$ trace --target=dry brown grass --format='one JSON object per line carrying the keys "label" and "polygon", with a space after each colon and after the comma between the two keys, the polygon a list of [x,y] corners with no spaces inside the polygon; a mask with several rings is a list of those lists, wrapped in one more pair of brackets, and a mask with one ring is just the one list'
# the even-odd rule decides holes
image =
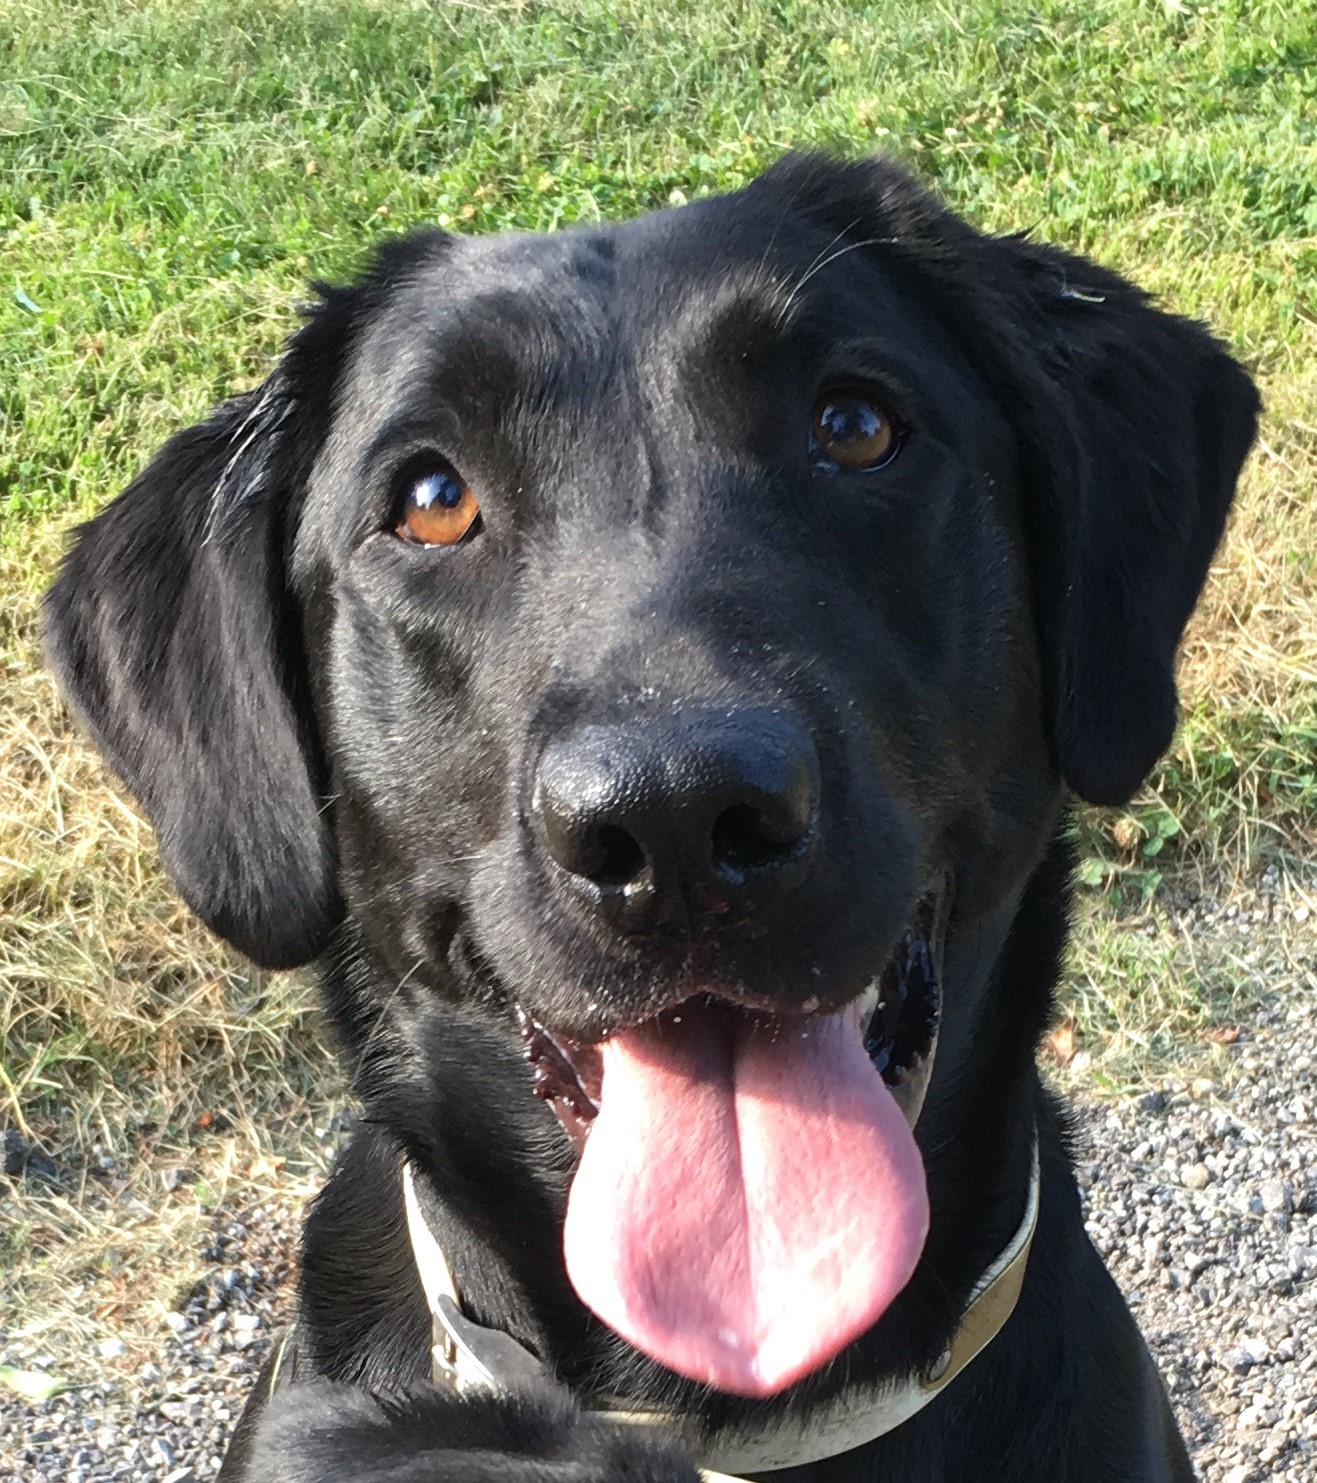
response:
{"label": "dry brown grass", "polygon": [[[1181,652],[1180,683],[1186,721],[1171,753],[1129,810],[1085,811],[1079,825],[1093,887],[1083,894],[1061,1014],[1078,1024],[1079,1071],[1063,1077],[1070,1085],[1094,1083],[1117,1090],[1171,1074],[1228,1074],[1230,1051],[1209,1038],[1216,1030],[1233,1028],[1279,994],[1317,991],[1317,321],[1305,322],[1293,353],[1263,387],[1267,408],[1261,437],[1245,473],[1229,529]],[[1169,825],[1161,851],[1145,854]]]}
{"label": "dry brown grass", "polygon": [[[0,1120],[54,1160],[59,1178],[8,1182],[3,1192],[4,1309],[22,1314],[21,1330],[59,1349],[114,1332],[141,1346],[158,1330],[159,1311],[192,1281],[187,1258],[201,1214],[241,1183],[248,1197],[287,1202],[305,1195],[320,1165],[312,1128],[325,1122],[342,1088],[319,1030],[305,977],[260,974],[220,947],[180,904],[158,870],[151,833],[74,728],[38,658],[35,595],[60,543],[52,528],[35,528],[36,546],[0,558]],[[188,1177],[170,1192],[165,1179],[176,1168]]]}

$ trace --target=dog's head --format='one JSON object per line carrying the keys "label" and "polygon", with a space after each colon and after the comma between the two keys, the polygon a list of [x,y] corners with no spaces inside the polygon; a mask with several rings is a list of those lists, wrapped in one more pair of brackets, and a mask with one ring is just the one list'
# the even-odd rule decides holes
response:
{"label": "dog's head", "polygon": [[[1257,410],[1252,385],[1216,342],[1104,270],[1043,247],[977,235],[889,166],[791,157],[744,191],[612,228],[472,241],[425,233],[388,248],[356,287],[327,290],[266,385],[179,437],[79,538],[50,597],[48,636],[54,662],[93,735],[154,820],[169,871],[199,916],[261,964],[310,960],[347,916],[363,987],[344,1016],[350,1038],[393,1047],[376,1081],[437,1080],[434,1021],[456,1004],[517,1053],[527,1105],[537,1089],[584,1152],[567,1214],[567,1262],[577,1289],[619,1332],[681,1372],[748,1395],[771,1392],[819,1364],[882,1315],[919,1261],[929,1213],[914,1139],[940,1018],[962,1077],[968,1046],[1013,1004],[989,971],[1065,791],[1106,804],[1127,798],[1169,740],[1175,717],[1174,652],[1220,533]],[[1023,1059],[1038,1027],[1033,1013],[1013,1039]]]}

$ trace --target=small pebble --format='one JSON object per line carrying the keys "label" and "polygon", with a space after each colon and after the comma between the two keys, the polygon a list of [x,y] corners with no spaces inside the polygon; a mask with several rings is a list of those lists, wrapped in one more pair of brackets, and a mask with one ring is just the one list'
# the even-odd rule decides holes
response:
{"label": "small pebble", "polygon": [[1185,1188],[1196,1191],[1204,1190],[1212,1181],[1212,1173],[1205,1164],[1198,1162],[1182,1165],[1180,1172],[1180,1182]]}
{"label": "small pebble", "polygon": [[1291,1186],[1284,1180],[1269,1180],[1260,1185],[1259,1194],[1264,1211],[1272,1213],[1289,1214],[1293,1207],[1293,1192]]}
{"label": "small pebble", "polygon": [[16,1129],[4,1129],[2,1145],[3,1172],[6,1176],[15,1177],[23,1173],[29,1157],[29,1149],[26,1141]]}

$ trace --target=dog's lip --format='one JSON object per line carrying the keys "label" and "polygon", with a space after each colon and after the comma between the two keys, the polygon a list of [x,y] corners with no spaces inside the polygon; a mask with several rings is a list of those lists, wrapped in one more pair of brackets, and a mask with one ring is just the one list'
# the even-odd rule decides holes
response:
{"label": "dog's lip", "polygon": [[514,1004],[514,1012],[522,1037],[524,1053],[533,1070],[535,1095],[549,1104],[570,1136],[579,1154],[592,1121],[598,1112],[602,1085],[602,1061],[598,1042],[585,1041],[548,1030],[536,1020],[519,1004]]}
{"label": "dog's lip", "polygon": [[580,1154],[602,1096],[602,1043],[613,1035],[669,1019],[678,1024],[683,1006],[718,1004],[769,1023],[844,1012],[865,1044],[876,1067],[912,1129],[917,1125],[927,1091],[937,1046],[941,1004],[939,969],[950,891],[946,880],[921,900],[909,927],[878,975],[858,995],[812,996],[796,1003],[751,994],[710,989],[674,993],[669,1002],[645,1015],[616,1021],[590,1040],[544,1025],[519,1003],[513,1002],[513,1013],[522,1036],[523,1052],[533,1071],[535,1095],[550,1104]]}

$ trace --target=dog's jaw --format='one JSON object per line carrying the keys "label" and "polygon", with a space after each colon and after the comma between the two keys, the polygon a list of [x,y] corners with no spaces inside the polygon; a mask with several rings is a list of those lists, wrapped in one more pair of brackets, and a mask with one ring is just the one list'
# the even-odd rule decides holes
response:
{"label": "dog's jaw", "polygon": [[[575,1291],[609,1326],[670,1369],[721,1389],[751,1396],[773,1395],[826,1362],[880,1318],[919,1262],[929,1219],[922,1164],[913,1135],[931,1074],[940,1004],[937,970],[949,893],[942,889],[926,898],[887,963],[866,991],[837,1009],[808,999],[792,1013],[773,1015],[705,991],[637,1024],[616,1026],[590,1043],[549,1031],[518,1006],[515,1011],[537,1090],[572,1138],[578,1159],[565,1228],[565,1258]],[[839,1268],[835,1255],[838,1230],[847,1232],[848,1261]]]}

